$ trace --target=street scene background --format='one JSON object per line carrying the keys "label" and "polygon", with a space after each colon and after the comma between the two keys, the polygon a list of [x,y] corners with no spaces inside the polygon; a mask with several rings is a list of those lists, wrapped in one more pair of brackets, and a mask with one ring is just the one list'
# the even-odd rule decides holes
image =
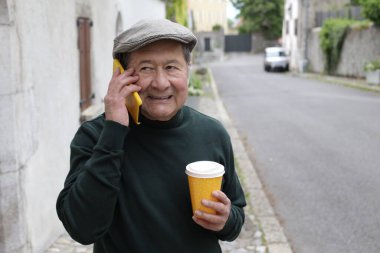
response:
{"label": "street scene background", "polygon": [[[188,105],[221,121],[228,131],[232,139],[239,176],[243,183],[249,205],[246,209],[246,222],[238,239],[233,242],[220,242],[224,253],[250,252],[259,253],[380,252],[379,181],[380,122],[379,118],[380,70],[380,13],[380,2],[376,0],[277,0],[265,1],[255,0],[213,1],[191,0],[117,0],[93,2],[87,0],[65,1],[42,1],[0,0],[0,182],[0,253],[91,252],[93,247],[81,245],[70,239],[57,217],[55,203],[69,169],[69,147],[71,139],[81,123],[98,115],[104,111],[103,99],[112,73],[112,56],[113,38],[139,20],[145,18],[167,18],[189,27],[197,37],[198,43],[192,55]],[[289,70],[277,69],[266,71],[264,49],[270,47],[281,47],[286,53]]]}

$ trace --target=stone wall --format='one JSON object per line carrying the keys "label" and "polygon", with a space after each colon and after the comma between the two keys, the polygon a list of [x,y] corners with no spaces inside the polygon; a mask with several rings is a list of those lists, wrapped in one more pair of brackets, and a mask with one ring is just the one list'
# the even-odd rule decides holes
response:
{"label": "stone wall", "polygon": [[[364,77],[365,73],[363,69],[366,62],[373,60],[380,60],[380,27],[371,26],[369,29],[351,29],[347,35],[342,49],[340,62],[336,71],[336,74],[341,76],[356,77]],[[320,28],[315,28],[309,36],[308,45],[308,51],[309,69],[311,72],[322,73],[324,69],[324,57],[320,47],[319,35]]]}
{"label": "stone wall", "polygon": [[372,25],[370,28],[365,30],[353,29],[347,34],[345,42],[343,46],[340,62],[337,69],[337,74],[344,76],[365,77],[364,67],[367,62],[373,60],[380,60],[380,27],[376,28]]}
{"label": "stone wall", "polygon": [[310,34],[308,40],[308,50],[307,54],[308,60],[308,70],[312,72],[322,73],[324,70],[324,62],[323,53],[320,46],[319,33],[321,29],[322,28],[315,28]]}
{"label": "stone wall", "polygon": [[76,21],[78,17],[88,17],[94,22],[91,31],[91,71],[92,87],[95,94],[94,104],[101,104],[112,72],[112,55],[113,39],[117,32],[126,28],[142,18],[163,18],[165,14],[164,2],[159,0],[146,0],[142,1],[124,0],[97,1],[85,0],[62,1],[58,0],[45,1],[33,0],[0,0],[0,7],[0,172],[0,252],[27,253],[42,252],[63,232],[63,227],[57,217],[55,209],[56,199],[69,169],[69,144],[79,124],[80,115],[79,102],[79,56],[77,44],[78,39]]}

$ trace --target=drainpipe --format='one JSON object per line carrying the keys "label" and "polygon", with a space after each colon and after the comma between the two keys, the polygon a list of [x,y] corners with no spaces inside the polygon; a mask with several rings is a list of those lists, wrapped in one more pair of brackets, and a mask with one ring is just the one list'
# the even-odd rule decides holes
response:
{"label": "drainpipe", "polygon": [[308,61],[307,57],[308,37],[308,24],[309,4],[309,0],[303,0],[303,32],[302,51],[302,55],[300,60],[299,69],[301,73],[305,73],[307,70]]}

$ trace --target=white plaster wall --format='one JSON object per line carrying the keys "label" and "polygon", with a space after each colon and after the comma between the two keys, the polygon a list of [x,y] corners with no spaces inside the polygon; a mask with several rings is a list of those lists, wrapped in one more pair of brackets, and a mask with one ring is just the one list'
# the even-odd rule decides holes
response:
{"label": "white plaster wall", "polygon": [[165,16],[165,8],[164,1],[158,0],[145,0],[141,1],[129,0],[128,1],[124,1],[123,9],[125,9],[125,21],[126,29],[128,28],[139,20],[141,19],[164,18]]}
{"label": "white plaster wall", "polygon": [[77,41],[75,6],[73,1],[45,0],[46,1],[32,0],[28,1],[16,0],[15,5],[15,20],[17,35],[20,45],[21,68],[12,65],[15,70],[19,70],[20,82],[23,88],[27,90],[15,104],[20,112],[15,121],[24,131],[24,140],[32,140],[31,148],[20,142],[21,149],[26,149],[31,151],[24,166],[25,182],[25,200],[28,237],[31,252],[40,252],[60,234],[63,230],[55,211],[55,203],[58,194],[63,185],[63,178],[67,175],[69,152],[69,143],[78,125],[79,110],[78,106],[79,96],[79,85]]}
{"label": "white plaster wall", "polygon": [[36,112],[34,101],[35,90],[33,84],[27,79],[31,76],[26,74],[34,63],[28,65],[23,59],[25,52],[22,47],[20,32],[20,27],[17,23],[18,17],[18,11],[15,7],[14,1],[2,1],[1,5],[0,22],[1,45],[0,48],[1,57],[0,66],[1,69],[0,76],[1,83],[0,88],[0,119],[2,123],[0,127],[1,146],[0,147],[0,181],[1,186],[0,195],[0,233],[0,237],[5,239],[0,241],[0,249],[9,252],[29,252],[27,233],[27,224],[25,212],[26,208],[25,201],[25,174],[28,162],[30,158],[37,149],[37,144],[35,132],[36,128],[34,119]]}
{"label": "white plaster wall", "polygon": [[[295,21],[297,18],[299,23],[301,17],[299,14],[299,0],[287,0],[285,3],[284,14],[283,33],[283,37],[282,42],[283,46],[286,50],[290,57],[290,68],[294,69],[298,69],[298,65],[300,50],[300,46],[298,42],[299,40],[300,28],[298,25],[298,31],[296,36],[294,32],[295,30]],[[290,33],[286,34],[286,21],[290,22],[289,23],[289,32]]]}
{"label": "white plaster wall", "polygon": [[96,97],[93,103],[101,103],[106,91],[112,72],[112,48],[115,35],[117,13],[121,12],[124,26],[128,27],[142,18],[165,18],[164,2],[159,0],[129,1],[116,0],[106,1],[73,0],[69,1],[53,0],[8,0],[12,8],[13,26],[7,28],[0,25],[0,29],[11,29],[9,38],[1,38],[1,47],[8,47],[10,63],[1,61],[1,81],[10,85],[0,85],[1,105],[1,122],[8,122],[1,127],[1,138],[9,144],[1,154],[11,159],[5,170],[16,170],[15,174],[8,174],[6,178],[10,178],[21,186],[17,191],[17,201],[25,202],[25,212],[21,209],[20,214],[25,213],[26,223],[24,227],[27,231],[27,252],[42,252],[63,231],[63,227],[57,217],[55,207],[57,195],[62,188],[64,180],[69,170],[69,144],[79,125],[79,58],[77,44],[77,32],[76,19],[80,16],[90,17],[94,24],[92,28],[92,71],[92,86]]}
{"label": "white plaster wall", "polygon": [[[13,121],[14,115],[13,103],[10,102],[13,100],[13,95],[18,87],[10,85],[12,76],[10,75],[11,69],[11,54],[9,49],[11,48],[11,40],[10,36],[11,30],[9,21],[4,17],[0,24],[0,50],[1,54],[0,61],[0,108],[2,108],[0,112],[0,119],[3,124],[0,124],[0,133],[9,133],[7,134],[2,134],[1,139],[2,145],[7,146],[7,149],[3,148],[0,149],[0,155],[1,163],[0,168],[3,173],[16,170],[15,163],[16,158],[15,152],[16,148],[15,147],[14,136],[11,131],[14,127]],[[2,16],[7,16],[4,12]]]}

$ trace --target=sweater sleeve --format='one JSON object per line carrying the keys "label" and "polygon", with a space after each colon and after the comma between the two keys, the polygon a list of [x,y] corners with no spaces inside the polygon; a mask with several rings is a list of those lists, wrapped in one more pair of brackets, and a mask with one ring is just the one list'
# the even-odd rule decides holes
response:
{"label": "sweater sleeve", "polygon": [[101,237],[106,233],[112,222],[118,194],[121,174],[120,169],[122,161],[124,140],[129,130],[129,128],[115,122],[109,121],[105,121],[102,127],[93,122],[84,123],[77,132],[71,144],[70,171],[65,181],[64,188],[60,193],[57,200],[57,213],[64,226],[73,239],[83,244],[91,244]]}
{"label": "sweater sleeve", "polygon": [[229,198],[231,202],[231,209],[229,217],[224,227],[221,231],[217,232],[217,236],[220,240],[227,241],[232,241],[236,239],[240,233],[242,227],[244,223],[245,217],[243,208],[246,206],[246,202],[244,193],[235,170],[234,161],[234,157],[231,143],[228,137],[228,143],[225,144],[227,154],[224,162],[226,171],[223,181],[222,190]]}

